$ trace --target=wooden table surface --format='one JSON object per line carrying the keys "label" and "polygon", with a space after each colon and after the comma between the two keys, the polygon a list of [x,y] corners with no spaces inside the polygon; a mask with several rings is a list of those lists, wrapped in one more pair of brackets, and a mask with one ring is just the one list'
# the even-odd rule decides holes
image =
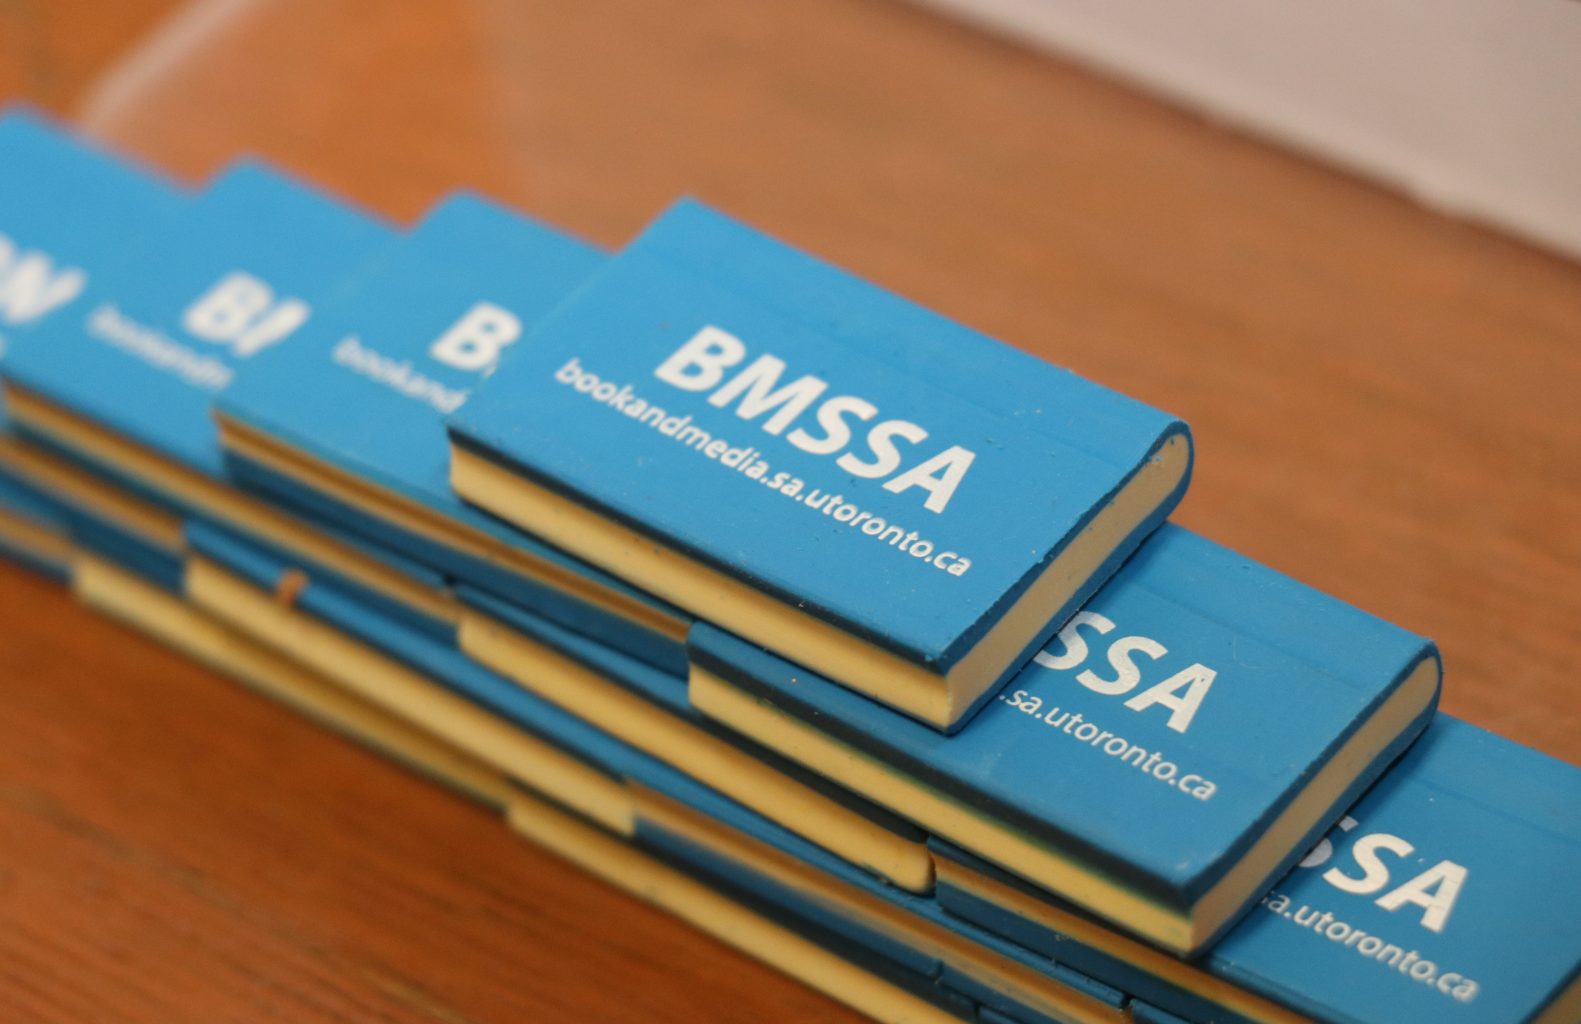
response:
{"label": "wooden table surface", "polygon": [[[162,22],[174,5],[156,0],[0,3],[0,97],[24,96],[192,181],[240,151],[257,151],[403,221],[452,186],[475,186],[604,243],[619,244],[677,193],[693,193],[975,326],[1188,418],[1197,432],[1200,464],[1179,520],[1285,571],[1441,641],[1447,663],[1444,709],[1575,763],[1581,750],[1581,267],[1242,137],[1087,73],[886,0],[350,4],[333,0],[221,0]],[[66,594],[17,570],[0,567],[0,1021],[849,1021],[850,1013],[512,838],[490,817],[75,605]]]}

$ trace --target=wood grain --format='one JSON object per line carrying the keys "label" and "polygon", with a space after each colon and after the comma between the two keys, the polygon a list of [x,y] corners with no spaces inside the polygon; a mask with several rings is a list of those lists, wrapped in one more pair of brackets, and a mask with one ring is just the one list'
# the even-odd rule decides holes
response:
{"label": "wood grain", "polygon": [[[400,220],[457,184],[483,189],[601,242],[618,244],[677,193],[693,193],[973,325],[1184,416],[1195,426],[1201,458],[1180,520],[1287,572],[1440,640],[1447,657],[1446,710],[1576,763],[1581,748],[1581,268],[1228,132],[1065,64],[881,0],[401,3],[237,2],[157,44],[158,61],[111,62],[172,6],[155,0],[0,4],[0,92],[77,114],[95,133],[192,181],[242,151],[260,152]],[[9,567],[0,573],[0,1020],[177,1021],[852,1020],[847,1012],[503,834],[495,820],[76,607],[66,595]]]}

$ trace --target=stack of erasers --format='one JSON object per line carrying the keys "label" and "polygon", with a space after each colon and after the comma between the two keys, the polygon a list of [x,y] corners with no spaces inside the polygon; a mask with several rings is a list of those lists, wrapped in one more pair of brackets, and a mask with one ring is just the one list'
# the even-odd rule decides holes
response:
{"label": "stack of erasers", "polygon": [[69,582],[83,599],[495,809],[523,834],[879,1020],[1040,1022],[1575,1022],[1581,1014],[1581,771],[1435,713],[1442,669],[1433,644],[1164,521],[1186,490],[1192,439],[1180,421],[959,326],[690,201],[678,203],[612,255],[472,195],[451,196],[405,233],[257,163],[239,163],[190,194],[19,111],[0,119],[0,326],[6,426],[0,460],[0,546]]}

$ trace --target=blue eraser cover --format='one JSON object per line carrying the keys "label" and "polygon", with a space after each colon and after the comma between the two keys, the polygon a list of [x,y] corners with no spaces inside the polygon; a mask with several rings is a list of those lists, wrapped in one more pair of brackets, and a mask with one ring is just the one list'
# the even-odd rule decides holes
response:
{"label": "blue eraser cover", "polygon": [[1581,769],[1442,714],[1412,749],[1210,954],[1212,973],[1280,1000],[1317,1019],[1359,1024],[1442,1022],[1446,1024],[1574,1020],[1581,1016]]}
{"label": "blue eraser cover", "polygon": [[[691,645],[694,665],[830,738],[968,809],[974,827],[949,839],[986,856],[995,835],[1011,831],[1033,844],[1059,850],[1165,907],[1185,913],[1236,866],[1311,786],[1320,786],[1317,815],[1282,825],[1282,847],[1261,849],[1267,882],[1278,876],[1425,725],[1436,703],[1440,672],[1435,645],[1175,525],[1164,525],[963,731],[947,737],[705,623],[693,627]],[[1328,775],[1322,772],[1358,733],[1366,735]],[[1248,888],[1241,909],[1255,901],[1263,888]]]}
{"label": "blue eraser cover", "polygon": [[[1126,527],[1093,529],[1084,542],[1111,555],[1128,549],[1180,499],[1189,465],[1189,440],[1180,421],[1014,350],[692,203],[682,202],[665,214],[551,314],[451,422],[453,442],[629,531],[657,540],[683,557],[937,675],[949,674],[1000,623],[1067,548],[1170,443],[1185,451],[1166,490],[1125,513]],[[1031,655],[1022,635],[1045,640],[1068,609],[1048,609],[1030,626],[1020,623],[1006,663]],[[1107,574],[1113,561],[1089,553],[1074,590]],[[725,622],[731,603],[690,611]],[[934,722],[947,727],[969,710],[957,705]],[[646,579],[639,584],[685,604]]]}
{"label": "blue eraser cover", "polygon": [[396,236],[388,225],[251,160],[230,167],[176,216],[143,236],[121,238],[130,253],[109,273],[93,276],[77,304],[82,315],[44,321],[29,344],[13,346],[3,369],[10,380],[168,458],[208,474],[222,473],[222,460],[210,412],[211,403],[259,354],[288,341],[311,317],[314,305]]}

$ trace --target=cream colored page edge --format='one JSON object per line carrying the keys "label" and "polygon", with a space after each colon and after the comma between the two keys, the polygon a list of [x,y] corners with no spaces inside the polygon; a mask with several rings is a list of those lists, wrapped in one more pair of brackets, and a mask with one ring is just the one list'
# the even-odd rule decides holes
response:
{"label": "cream colored page edge", "polygon": [[180,517],[60,459],[15,439],[0,437],[0,463],[35,486],[68,503],[82,507],[157,546],[172,553],[179,553],[183,547],[182,526]]}
{"label": "cream colored page edge", "polygon": [[599,586],[588,579],[530,555],[488,535],[429,510],[401,494],[355,476],[252,427],[216,413],[222,446],[312,489],[412,533],[548,585],[677,642],[684,641],[689,622],[665,614],[647,604]]}
{"label": "cream colored page edge", "polygon": [[76,550],[69,538],[0,508],[0,536],[9,539],[19,548],[39,558],[64,566],[70,564]]}

